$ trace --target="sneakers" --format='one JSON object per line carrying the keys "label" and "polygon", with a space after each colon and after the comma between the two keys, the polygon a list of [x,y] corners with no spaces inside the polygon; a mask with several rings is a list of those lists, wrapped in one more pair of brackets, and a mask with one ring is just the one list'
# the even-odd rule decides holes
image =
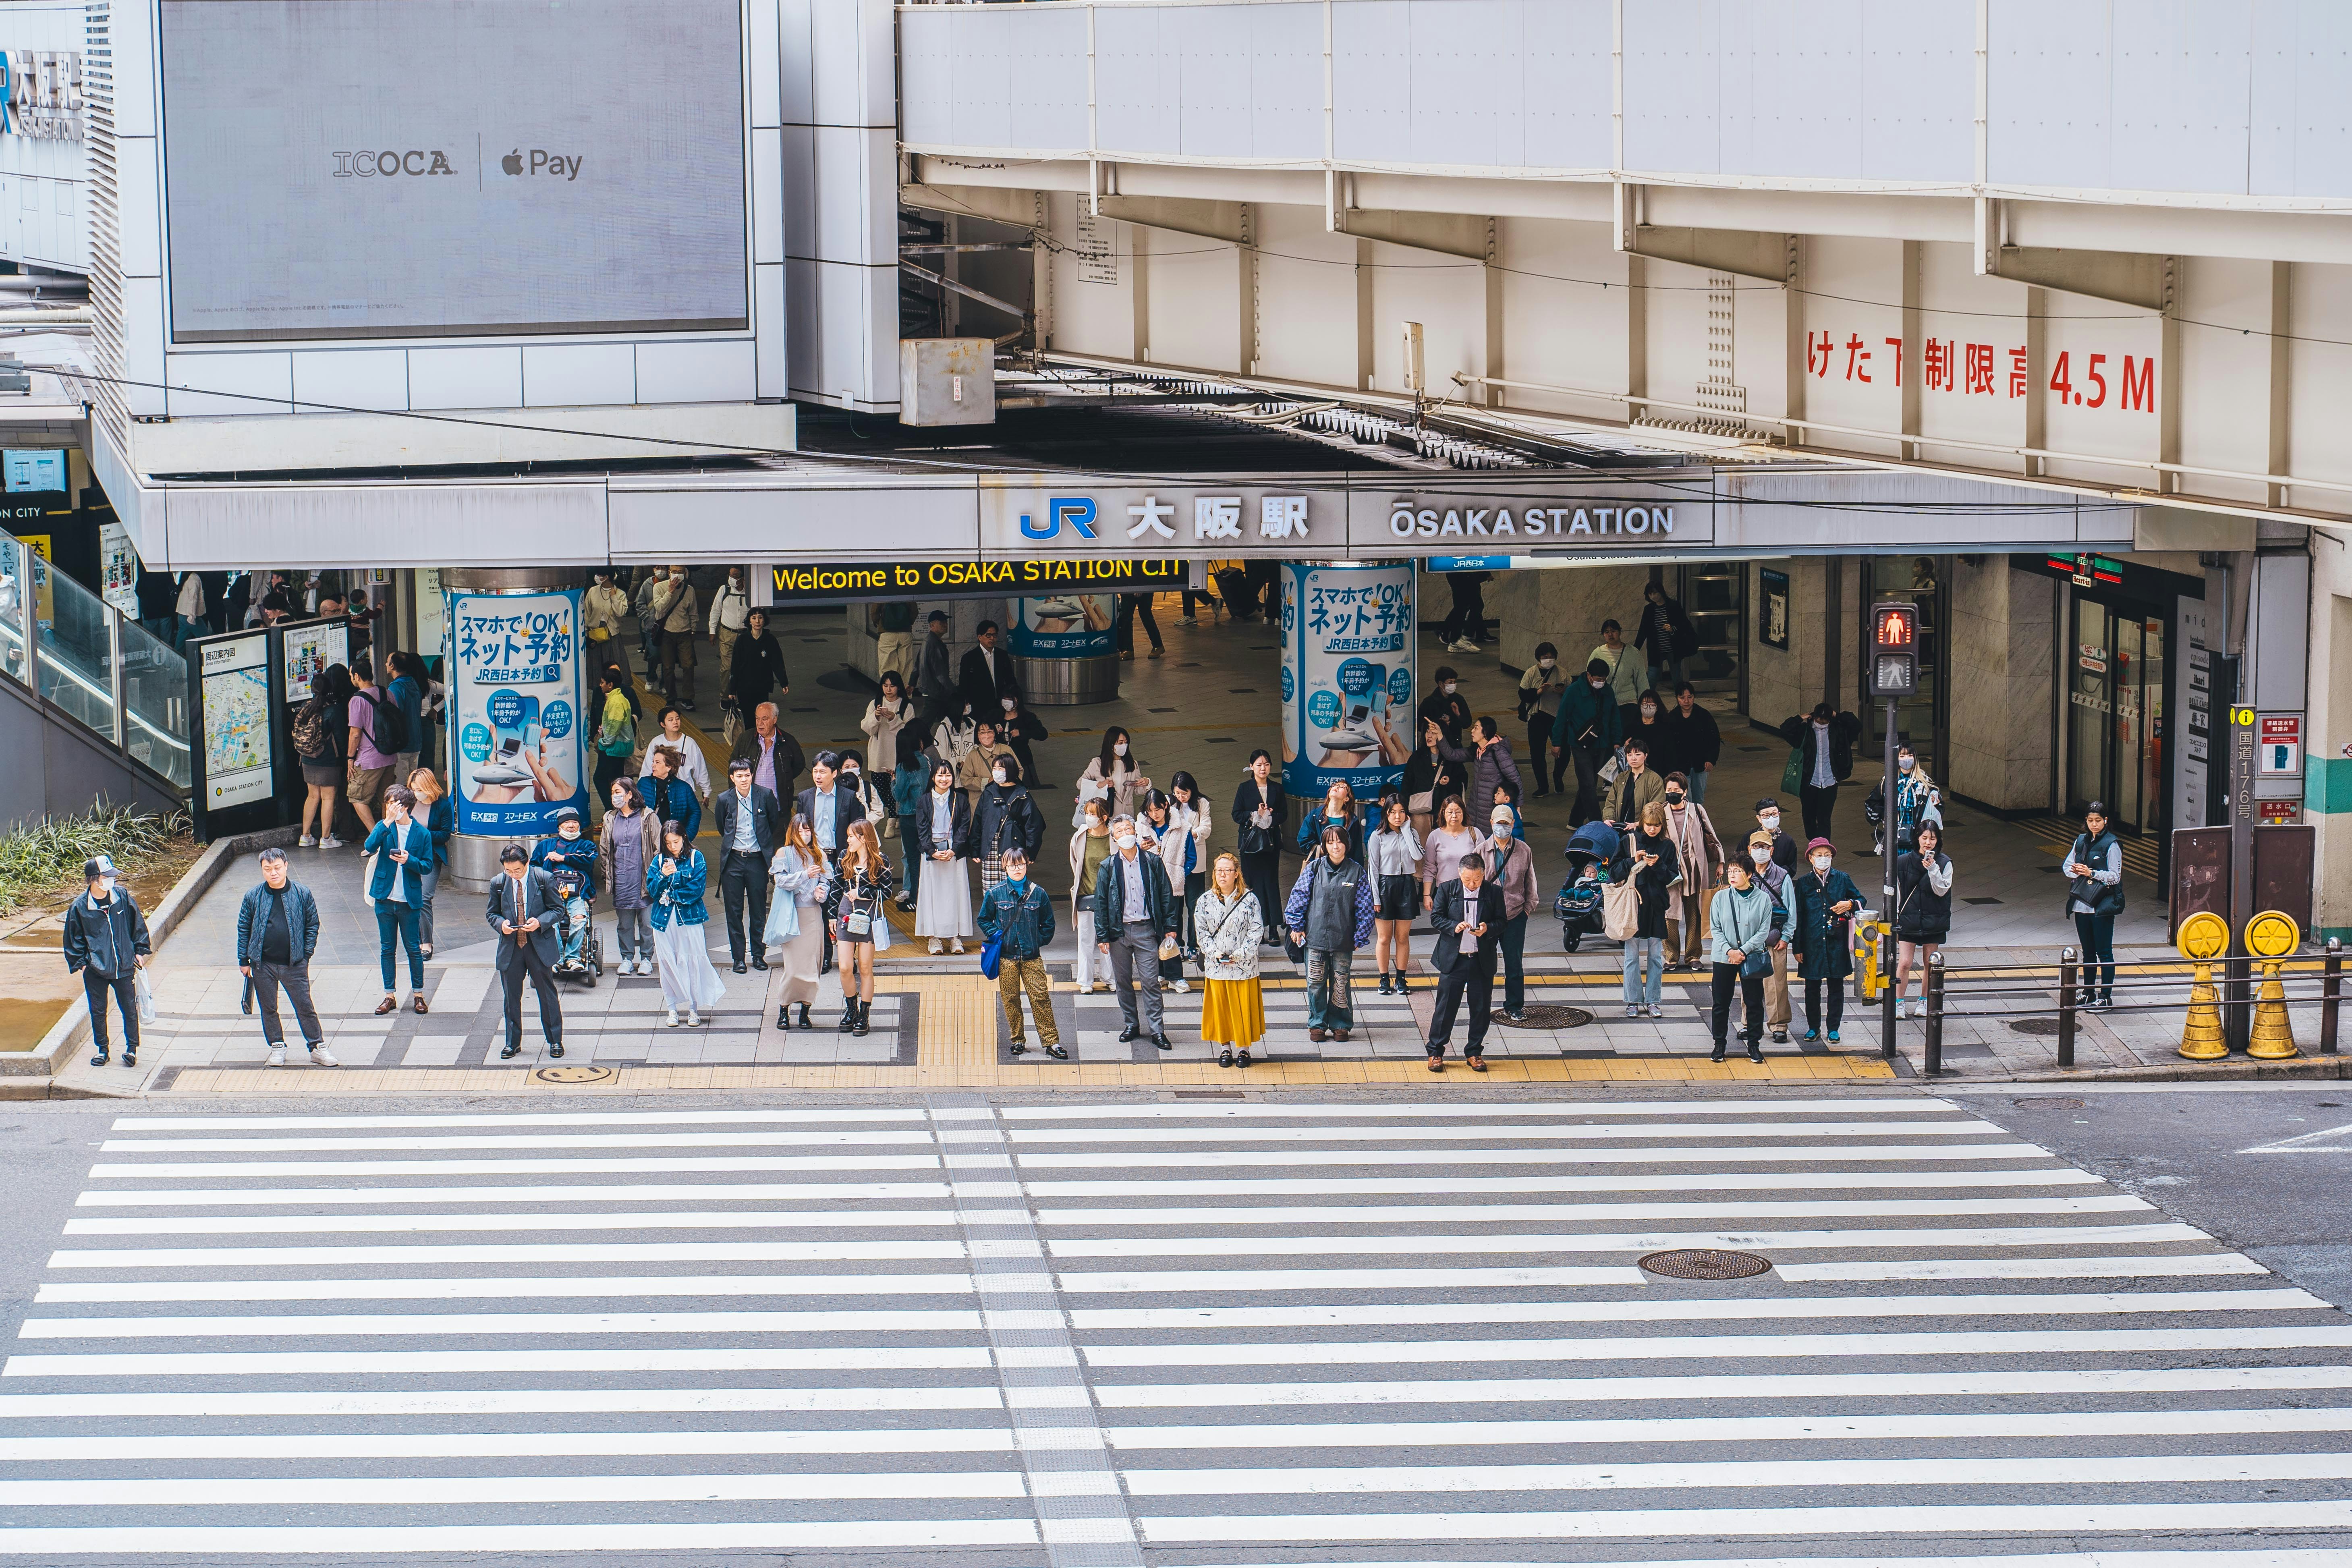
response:
{"label": "sneakers", "polygon": [[1475,654],[1481,651],[1479,645],[1471,642],[1465,637],[1445,645],[1446,651],[1461,654]]}
{"label": "sneakers", "polygon": [[316,836],[309,834],[303,834],[298,839],[298,847],[317,847],[319,841]]}
{"label": "sneakers", "polygon": [[670,1008],[666,1012],[665,1020],[665,1026],[671,1028],[678,1027],[680,1022],[677,1012],[675,1008]]}
{"label": "sneakers", "polygon": [[272,1068],[282,1068],[286,1065],[287,1054],[284,1046],[272,1047],[269,1052],[267,1065]]}
{"label": "sneakers", "polygon": [[331,849],[344,847],[343,841],[331,834],[319,838],[318,847],[323,849]]}
{"label": "sneakers", "polygon": [[1192,988],[1187,979],[1180,978],[1172,982],[1171,988],[1178,993],[1189,993]]}
{"label": "sneakers", "polygon": [[961,938],[958,937],[951,940],[950,952],[955,954],[961,955],[965,953],[967,950]]}
{"label": "sneakers", "polygon": [[1629,1005],[1624,1009],[1624,1016],[1630,1020],[1642,1016],[1643,1008],[1637,1005]]}
{"label": "sneakers", "polygon": [[1663,1020],[1666,1016],[1663,1005],[1653,1005],[1646,1007],[1646,1016],[1652,1018]]}
{"label": "sneakers", "polygon": [[698,1011],[690,1007],[687,1011],[686,1025],[690,1027],[699,1026],[702,1021],[699,1016]]}
{"label": "sneakers", "polygon": [[930,955],[941,955],[944,951],[944,945],[941,940],[934,936],[929,939],[928,951]]}
{"label": "sneakers", "polygon": [[342,1064],[321,1044],[311,1044],[307,1047],[310,1066],[330,1068],[338,1068]]}

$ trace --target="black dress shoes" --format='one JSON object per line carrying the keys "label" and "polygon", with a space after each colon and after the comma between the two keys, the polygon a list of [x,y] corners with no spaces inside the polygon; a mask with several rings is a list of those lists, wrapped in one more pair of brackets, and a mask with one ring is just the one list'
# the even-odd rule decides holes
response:
{"label": "black dress shoes", "polygon": [[510,1044],[502,1047],[499,1055],[501,1060],[510,1059],[520,1054],[520,1045]]}
{"label": "black dress shoes", "polygon": [[546,1053],[551,1058],[562,1058],[564,1054],[564,1048],[561,1042],[550,1042]]}
{"label": "black dress shoes", "polygon": [[747,970],[747,965],[743,961],[738,960],[731,964],[732,973],[740,975],[745,973]]}
{"label": "black dress shoes", "polygon": [[1154,1035],[1151,1038],[1151,1042],[1158,1050],[1164,1051],[1172,1051],[1172,1043],[1163,1035]]}
{"label": "black dress shoes", "polygon": [[754,954],[750,958],[750,964],[752,969],[763,972],[768,970],[769,966],[763,955]]}
{"label": "black dress shoes", "polygon": [[1139,1037],[1140,1031],[1138,1026],[1130,1025],[1123,1028],[1118,1036],[1118,1043],[1129,1043]]}

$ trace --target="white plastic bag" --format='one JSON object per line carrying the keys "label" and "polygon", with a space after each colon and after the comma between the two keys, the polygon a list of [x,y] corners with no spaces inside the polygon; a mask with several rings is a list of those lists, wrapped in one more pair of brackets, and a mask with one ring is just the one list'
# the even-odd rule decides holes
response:
{"label": "white plastic bag", "polygon": [[153,1026],[158,1016],[152,984],[143,966],[134,970],[137,1013],[142,1026]]}

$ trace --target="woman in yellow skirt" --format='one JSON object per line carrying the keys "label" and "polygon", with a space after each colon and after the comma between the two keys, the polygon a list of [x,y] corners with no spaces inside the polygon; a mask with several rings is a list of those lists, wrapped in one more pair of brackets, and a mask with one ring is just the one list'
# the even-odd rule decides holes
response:
{"label": "woman in yellow skirt", "polygon": [[1211,884],[1195,904],[1194,921],[1204,979],[1202,1026],[1203,1041],[1220,1047],[1219,1066],[1247,1068],[1250,1049],[1266,1032],[1258,963],[1263,921],[1258,901],[1243,879],[1238,858],[1229,850],[1215,857]]}

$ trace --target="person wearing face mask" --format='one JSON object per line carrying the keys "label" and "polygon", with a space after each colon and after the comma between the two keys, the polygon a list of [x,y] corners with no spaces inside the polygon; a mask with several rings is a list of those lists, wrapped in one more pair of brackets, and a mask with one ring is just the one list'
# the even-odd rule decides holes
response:
{"label": "person wearing face mask", "polygon": [[1756,828],[1768,837],[1771,850],[1771,858],[1785,872],[1793,875],[1802,868],[1803,857],[1801,845],[1783,826],[1783,813],[1777,798],[1768,796],[1758,799],[1755,809]]}
{"label": "person wearing face mask", "polygon": [[1307,861],[1286,900],[1284,918],[1292,940],[1304,949],[1310,1041],[1320,1043],[1328,1036],[1342,1043],[1349,1040],[1353,1026],[1350,980],[1353,952],[1368,944],[1374,931],[1375,904],[1371,879],[1359,850],[1352,847],[1346,829],[1335,822],[1321,827],[1320,851]]}
{"label": "person wearing face mask", "polygon": [[[1954,871],[1951,860],[1940,852],[1940,827],[1932,821],[1919,825],[1913,846],[1896,858],[1895,924],[1898,942],[1895,984],[1898,1010],[1921,1018],[1926,1016],[1925,980],[1927,966],[1948,937]],[[1903,999],[1913,974],[1916,973],[1918,994],[1906,1003]]]}
{"label": "person wearing face mask", "polygon": [[971,852],[972,837],[972,805],[962,790],[955,786],[953,770],[942,761],[933,766],[931,786],[915,815],[915,846],[927,874],[919,881],[913,934],[929,940],[929,952],[941,953],[943,939],[953,940],[955,952],[963,952],[963,934],[975,929],[973,907],[964,864]]}
{"label": "person wearing face mask", "polygon": [[733,671],[736,648],[750,619],[751,605],[740,565],[728,566],[725,578],[712,593],[705,630],[715,646],[718,668],[723,671]]}
{"label": "person wearing face mask", "polygon": [[1808,839],[1825,838],[1830,835],[1839,784],[1852,774],[1855,742],[1864,731],[1861,721],[1852,713],[1836,710],[1829,701],[1817,703],[1810,714],[1786,719],[1779,732],[1793,751],[1804,834]]}
{"label": "person wearing face mask", "polygon": [[992,720],[982,718],[974,726],[972,742],[957,762],[958,782],[976,805],[992,781],[994,768],[1000,760],[1013,757],[1013,749],[1000,738],[1000,728]]}
{"label": "person wearing face mask", "polygon": [[1111,816],[1132,815],[1137,795],[1152,788],[1152,780],[1139,772],[1129,732],[1121,726],[1114,724],[1105,728],[1097,755],[1089,762],[1076,783],[1073,826],[1083,826],[1087,805],[1090,800],[1104,799]]}
{"label": "person wearing face mask", "polygon": [[1491,811],[1498,786],[1507,784],[1515,798],[1525,788],[1507,738],[1501,733],[1499,722],[1490,716],[1479,716],[1471,722],[1468,750],[1448,745],[1444,752],[1449,762],[1460,763],[1465,775],[1465,807],[1473,822],[1485,822]]}
{"label": "person wearing face mask", "polygon": [[884,812],[882,798],[865,774],[863,760],[855,751],[843,751],[837,765],[837,787],[854,793],[860,801],[866,820],[876,825],[877,834],[887,835],[890,832],[895,813]]}
{"label": "person wearing face mask", "polygon": [[578,811],[565,806],[556,812],[556,835],[540,840],[532,852],[530,864],[547,872],[563,900],[564,930],[562,948],[553,971],[560,975],[577,977],[586,976],[584,956],[589,931],[590,904],[600,852],[598,842],[584,837]]}
{"label": "person wearing face mask", "polygon": [[[1278,897],[1278,861],[1286,829],[1287,801],[1269,752],[1263,748],[1253,750],[1233,804],[1232,817],[1237,831],[1239,863],[1243,878],[1262,915],[1270,910]],[[1276,939],[1271,925],[1262,927],[1258,936],[1260,945]],[[1408,763],[1408,788],[1412,766]]]}
{"label": "person wearing face mask", "polygon": [[660,687],[680,708],[691,713],[696,708],[694,695],[698,595],[683,566],[673,565],[666,580],[656,586],[649,598],[650,613],[660,635]]}
{"label": "person wearing face mask", "polygon": [[647,809],[634,780],[614,780],[609,797],[610,806],[599,833],[598,847],[615,917],[615,945],[619,957],[616,975],[652,974],[655,969],[653,936],[648,918],[649,904],[645,889],[646,870],[660,853],[659,818]]}
{"label": "person wearing face mask", "polygon": [[1072,967],[1076,989],[1082,994],[1093,994],[1098,975],[1108,977],[1108,966],[1098,954],[1095,928],[1095,894],[1099,869],[1105,859],[1116,853],[1108,829],[1112,816],[1107,799],[1090,799],[1085,809],[1086,825],[1073,833],[1069,846],[1072,915],[1078,950]]}
{"label": "person wearing face mask", "polygon": [[124,1039],[123,1066],[135,1068],[139,1034],[136,973],[146,963],[152,950],[147,924],[128,889],[119,886],[116,868],[109,858],[101,855],[85,862],[85,892],[70,902],[63,921],[62,944],[69,973],[82,974],[96,1054],[90,1058],[92,1066],[107,1066],[110,1058],[106,1002],[110,994],[121,1016]]}
{"label": "person wearing face mask", "polygon": [[[1898,856],[1912,849],[1922,824],[1942,825],[1940,791],[1918,762],[1915,750],[1908,742],[1897,744],[1895,792],[1895,847]],[[1874,785],[1864,803],[1864,816],[1873,829],[1874,854],[1877,854],[1883,842],[1881,831],[1885,816],[1886,788],[1883,778]]]}
{"label": "person wearing face mask", "polygon": [[1005,857],[1017,847],[1034,867],[1044,838],[1043,816],[1023,781],[1022,764],[1017,757],[1008,754],[994,758],[990,778],[974,808],[971,851],[977,859],[983,895],[1004,878]]}
{"label": "person wearing face mask", "polygon": [[1601,641],[1588,655],[1589,662],[1602,662],[1608,673],[1608,684],[1625,724],[1630,727],[1633,720],[1640,693],[1645,684],[1646,668],[1641,657],[1625,644],[1621,625],[1612,618],[1601,623]]}
{"label": "person wearing face mask", "polygon": [[1665,818],[1668,834],[1675,843],[1684,875],[1670,901],[1664,954],[1668,970],[1696,971],[1707,946],[1707,917],[1709,896],[1724,861],[1724,848],[1704,807],[1689,798],[1688,779],[1677,771],[1665,776]]}
{"label": "person wearing face mask", "polygon": [[[818,846],[837,862],[852,824],[866,820],[864,802],[858,793],[843,783],[837,771],[840,759],[837,753],[823,750],[811,761],[812,784],[795,796],[793,809],[811,821]],[[835,932],[828,925],[821,970],[829,969],[835,948]],[[756,924],[765,922],[764,881],[761,885],[762,900],[753,919]],[[772,845],[761,845],[762,867],[772,855]],[[726,881],[727,868],[722,862],[722,886],[731,893],[733,885]],[[766,968],[760,956],[753,956],[754,967]],[[733,909],[730,903],[730,941],[733,935]]]}
{"label": "person wearing face mask", "polygon": [[1051,1058],[1066,1059],[1068,1052],[1061,1046],[1050,995],[1051,983],[1042,954],[1055,931],[1052,899],[1029,874],[1029,858],[1018,845],[1005,851],[1003,879],[984,896],[978,915],[978,928],[983,938],[999,942],[997,985],[1010,1036],[1010,1052],[1017,1056],[1026,1052],[1021,999],[1025,991],[1043,1049]]}
{"label": "person wearing face mask", "polygon": [[1489,823],[1491,833],[1481,848],[1486,863],[1486,889],[1499,899],[1498,952],[1503,963],[1505,982],[1503,1014],[1513,1023],[1524,1022],[1525,993],[1524,950],[1526,929],[1530,911],[1537,907],[1538,893],[1531,847],[1514,836],[1516,818],[1507,804],[1494,806]]}
{"label": "person wearing face mask", "polygon": [[1795,879],[1797,910],[1791,940],[1799,973],[1805,984],[1808,1030],[1802,1038],[1808,1042],[1822,1038],[1822,990],[1827,989],[1827,1040],[1839,1042],[1843,1000],[1843,982],[1853,973],[1850,918],[1862,902],[1861,893],[1847,873],[1833,868],[1834,847],[1829,839],[1816,837],[1807,845],[1809,868]]}
{"label": "person wearing face mask", "polygon": [[1662,775],[1676,766],[1670,741],[1670,729],[1663,721],[1665,703],[1655,689],[1645,689],[1638,696],[1633,722],[1628,727],[1626,743],[1630,746],[1636,739],[1645,746],[1650,767]]}
{"label": "person wearing face mask", "polygon": [[1475,853],[1461,857],[1454,876],[1442,882],[1431,916],[1437,935],[1430,961],[1439,978],[1425,1052],[1430,1072],[1442,1072],[1454,1022],[1466,993],[1471,1021],[1464,1055],[1474,1071],[1485,1072],[1482,1046],[1491,1020],[1493,973],[1501,924],[1496,891],[1486,882],[1486,860]]}
{"label": "person wearing face mask", "polygon": [[1422,721],[1437,722],[1448,743],[1458,743],[1472,721],[1473,716],[1467,700],[1458,693],[1458,675],[1451,667],[1440,667],[1434,673],[1433,690],[1419,706],[1416,716]]}
{"label": "person wearing face mask", "polygon": [[1749,866],[1735,860],[1726,866],[1726,886],[1715,892],[1708,919],[1714,935],[1711,946],[1711,1061],[1722,1062],[1726,1052],[1730,999],[1736,987],[1743,1003],[1743,1037],[1749,1061],[1763,1062],[1760,1042],[1766,1016],[1763,969],[1769,969],[1768,954],[1780,933],[1781,910],[1759,886]]}
{"label": "person wearing face mask", "polygon": [[1518,717],[1527,726],[1528,753],[1536,773],[1534,795],[1539,798],[1551,793],[1550,715],[1564,689],[1555,646],[1548,641],[1536,646],[1534,664],[1522,672],[1517,688]]}
{"label": "person wearing face mask", "polygon": [[1132,817],[1120,814],[1109,825],[1115,853],[1105,858],[1097,871],[1095,903],[1095,933],[1098,952],[1108,955],[1124,1026],[1118,1039],[1124,1045],[1145,1034],[1159,1050],[1173,1049],[1164,1032],[1158,954],[1162,939],[1176,932],[1182,918],[1159,855],[1143,853],[1138,826]]}
{"label": "person wearing face mask", "polygon": [[592,801],[608,796],[615,782],[630,775],[636,747],[636,712],[628,697],[625,679],[617,666],[606,666],[596,678],[600,699],[600,721],[593,743],[596,755],[591,794]]}
{"label": "person wearing face mask", "polygon": [[1672,889],[1684,872],[1675,846],[1665,830],[1665,808],[1662,801],[1643,806],[1637,824],[1625,834],[1611,874],[1614,882],[1631,882],[1637,895],[1638,915],[1635,933],[1624,942],[1622,977],[1625,1016],[1663,1018],[1662,993],[1667,905]]}
{"label": "person wearing face mask", "polygon": [[1564,765],[1573,765],[1578,793],[1571,811],[1571,830],[1603,815],[1599,771],[1622,739],[1624,724],[1611,686],[1611,666],[1597,658],[1589,661],[1582,678],[1567,684],[1553,715],[1550,732],[1555,776]]}
{"label": "person wearing face mask", "polygon": [[1790,952],[1787,938],[1794,921],[1795,900],[1794,874],[1780,861],[1773,835],[1760,828],[1748,838],[1745,850],[1755,885],[1775,904],[1772,940],[1768,943],[1771,970],[1763,977],[1767,1024],[1775,1044],[1787,1044],[1791,1014],[1789,981]]}

